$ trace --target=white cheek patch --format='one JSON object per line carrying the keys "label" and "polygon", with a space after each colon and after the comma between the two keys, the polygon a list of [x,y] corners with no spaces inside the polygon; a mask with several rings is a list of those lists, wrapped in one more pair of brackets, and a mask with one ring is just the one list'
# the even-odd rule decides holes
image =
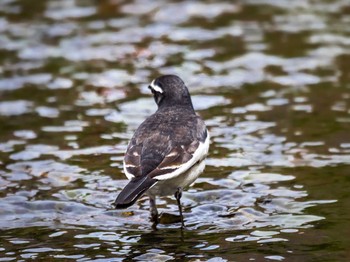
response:
{"label": "white cheek patch", "polygon": [[154,84],[155,80],[153,80],[150,85],[151,88],[155,91],[161,93],[163,93],[163,89],[157,85]]}

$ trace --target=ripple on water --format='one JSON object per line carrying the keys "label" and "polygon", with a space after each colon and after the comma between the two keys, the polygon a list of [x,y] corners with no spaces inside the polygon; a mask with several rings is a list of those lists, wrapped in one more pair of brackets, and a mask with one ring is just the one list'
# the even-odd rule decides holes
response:
{"label": "ripple on water", "polygon": [[38,106],[40,107],[36,107],[35,111],[37,112],[39,116],[49,118],[57,118],[59,116],[60,112],[57,108],[44,106]]}
{"label": "ripple on water", "polygon": [[13,101],[10,101],[0,102],[0,115],[5,116],[16,116],[25,114],[31,112],[31,109],[33,105],[33,102],[25,100],[17,100]]}
{"label": "ripple on water", "polygon": [[[336,187],[341,175],[336,172],[323,175],[323,170],[350,165],[350,142],[348,138],[349,106],[347,62],[350,42],[348,34],[347,1],[320,1],[311,4],[305,1],[248,0],[240,3],[210,2],[101,1],[84,3],[71,0],[36,2],[29,6],[22,0],[0,1],[1,100],[0,105],[0,226],[1,230],[0,261],[59,259],[83,261],[120,261],[126,257],[137,260],[185,260],[228,261],[224,256],[241,260],[284,260],[293,252],[304,252],[301,234],[316,234],[315,241],[326,241],[313,247],[318,252],[328,252],[335,243],[322,235],[332,236],[326,223],[309,230],[319,221],[330,218],[335,211],[322,208],[336,201],[316,198],[342,198],[339,204],[343,203],[345,193],[327,192],[326,184]],[[122,160],[128,140],[137,126],[157,109],[146,85],[155,76],[167,73],[180,75],[189,86],[195,108],[205,119],[209,127],[212,140],[206,171],[182,197],[187,228],[181,238],[178,223],[160,224],[157,231],[152,231],[149,221],[149,203],[145,196],[128,210],[113,210],[110,205],[127,182],[122,172]],[[170,196],[158,200],[159,212],[177,215],[176,201]],[[316,171],[323,176],[312,176]]]}
{"label": "ripple on water", "polygon": [[[113,201],[116,194],[110,194],[125,184],[125,179],[122,183],[108,177],[91,174],[82,174],[83,169],[73,166],[51,161],[29,161],[8,165],[7,169],[14,173],[2,175],[5,179],[23,173],[37,178],[39,182],[36,187],[40,190],[42,184],[50,187],[57,187],[58,191],[52,195],[53,200],[37,200],[18,195],[9,196],[2,198],[2,210],[13,210],[0,213],[3,228],[13,228],[19,225],[26,226],[48,226],[59,221],[63,224],[75,226],[91,226],[103,228],[112,228],[119,229],[128,225],[142,224],[148,227],[148,202],[140,201],[141,209],[136,205],[127,212],[105,209]],[[185,192],[183,199],[186,221],[189,229],[207,228],[201,234],[216,232],[258,228],[269,226],[279,230],[287,228],[300,228],[312,222],[323,219],[323,217],[303,214],[304,210],[311,206],[329,203],[333,201],[303,201],[297,200],[305,196],[305,191],[280,186],[281,182],[293,180],[293,176],[255,172],[237,172],[228,177],[232,179],[232,184],[219,180],[199,179],[191,192]],[[167,199],[160,209],[161,212],[176,212],[177,208],[173,200]],[[64,189],[64,186],[73,185],[78,178],[86,182],[86,189]],[[206,183],[215,189],[201,191],[200,188]],[[264,235],[261,239],[267,239],[269,235]],[[226,185],[227,189],[223,190],[222,185]],[[261,211],[256,210],[257,205]]]}

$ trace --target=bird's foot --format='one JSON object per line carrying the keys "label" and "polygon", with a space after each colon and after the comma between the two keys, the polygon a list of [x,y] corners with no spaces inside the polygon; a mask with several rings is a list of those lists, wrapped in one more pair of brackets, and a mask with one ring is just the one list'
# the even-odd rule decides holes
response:
{"label": "bird's foot", "polygon": [[180,187],[178,187],[177,190],[174,195],[177,201],[179,211],[181,222],[181,228],[184,229],[185,227],[183,216],[181,202],[180,200],[182,196],[182,188]]}
{"label": "bird's foot", "polygon": [[156,224],[158,224],[160,220],[158,214],[159,213],[151,213],[150,220],[152,222]]}

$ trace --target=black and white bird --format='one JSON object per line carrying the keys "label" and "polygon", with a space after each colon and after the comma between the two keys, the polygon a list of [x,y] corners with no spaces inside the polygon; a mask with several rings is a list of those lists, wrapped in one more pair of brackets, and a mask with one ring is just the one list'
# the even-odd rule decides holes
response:
{"label": "black and white bird", "polygon": [[195,112],[189,92],[185,84],[178,76],[172,75],[164,75],[153,80],[149,87],[153,95],[158,108],[156,112],[145,120],[137,129],[128,145],[123,162],[125,174],[130,181],[120,193],[114,203],[114,206],[118,209],[126,208],[134,204],[144,193],[148,194],[150,201],[151,220],[156,223],[158,222],[158,213],[155,200],[157,196],[164,196],[174,194],[178,204],[182,226],[184,226],[180,199],[182,194],[182,189],[193,183],[198,176],[203,172],[205,165],[205,158],[208,152],[209,146],[209,134],[204,122]]}

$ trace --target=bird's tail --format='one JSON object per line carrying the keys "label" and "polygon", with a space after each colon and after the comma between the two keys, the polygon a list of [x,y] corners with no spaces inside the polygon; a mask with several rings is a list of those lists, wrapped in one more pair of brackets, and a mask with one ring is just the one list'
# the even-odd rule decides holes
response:
{"label": "bird's tail", "polygon": [[151,178],[148,176],[144,176],[142,177],[135,177],[130,180],[130,181],[120,193],[113,204],[115,208],[120,209],[126,208],[134,204],[138,198],[139,199],[142,196],[144,192],[154,185],[157,181],[156,179]]}

